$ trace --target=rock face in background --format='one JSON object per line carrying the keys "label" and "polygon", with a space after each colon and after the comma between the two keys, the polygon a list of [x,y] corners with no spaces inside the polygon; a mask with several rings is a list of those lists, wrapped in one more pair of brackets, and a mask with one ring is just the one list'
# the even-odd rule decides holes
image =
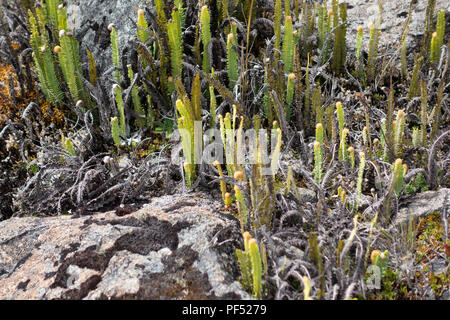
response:
{"label": "rock face in background", "polygon": [[[136,30],[137,10],[141,8],[150,8],[153,12],[153,0],[90,0],[86,1],[77,1],[77,4],[68,5],[68,11],[71,16],[69,23],[73,22],[77,38],[82,41],[82,48],[91,50],[94,54],[99,71],[104,71],[112,66],[108,25],[113,22],[118,30],[119,38],[119,48],[123,49],[130,39],[135,39]],[[403,26],[408,14],[410,0],[397,0],[395,1],[384,1],[383,21],[381,28],[380,47],[389,48],[398,48]],[[368,36],[369,38],[368,24],[376,19],[379,13],[378,0],[347,0],[348,10],[348,32],[347,43],[350,50],[354,50],[357,26],[361,25],[365,26],[363,50],[367,50]],[[428,0],[416,0],[413,9],[409,35],[407,39],[408,47],[413,47],[420,44],[419,40],[423,34],[425,12]],[[448,15],[450,8],[448,0],[436,0],[436,10],[445,9]],[[448,42],[450,33],[447,28],[446,39]],[[331,1],[328,1],[328,8],[331,8]]]}
{"label": "rock face in background", "polygon": [[48,218],[13,218],[0,223],[0,299],[215,299],[251,299],[236,280],[239,275],[234,256],[235,249],[242,241],[238,222],[230,215],[220,213],[220,203],[209,199],[205,194],[198,193],[181,196],[167,196],[153,199],[151,203],[132,213],[118,217],[115,211],[80,217],[63,216]]}
{"label": "rock face in background", "polygon": [[[67,8],[69,16],[69,24],[75,27],[75,32],[77,39],[81,40],[83,49],[88,48],[94,55],[97,65],[99,71],[104,71],[112,66],[110,44],[110,37],[107,27],[112,22],[117,28],[119,36],[119,50],[125,47],[129,40],[136,38],[136,30],[137,10],[146,7],[153,8],[153,0],[85,0],[81,1],[76,1],[76,4],[70,4]],[[81,55],[86,55],[84,51]]]}
{"label": "rock face in background", "polygon": [[[404,24],[408,16],[409,7],[411,0],[396,0],[394,1],[383,1],[383,12],[379,45],[380,48],[398,48],[399,46]],[[368,51],[368,47],[369,35],[368,26],[371,21],[376,22],[379,14],[379,9],[378,0],[347,0],[348,25],[347,28],[347,43],[350,48],[354,49],[356,42],[356,28],[361,24],[364,28],[364,34],[363,49]],[[426,8],[429,0],[415,0],[412,9],[412,16],[407,39],[407,48],[413,48],[420,44],[420,40],[423,34]],[[447,22],[449,17],[450,5],[448,0],[436,0],[436,11],[443,9],[446,11]],[[448,29],[446,39],[450,41]],[[328,1],[328,8],[331,8],[331,1]]]}

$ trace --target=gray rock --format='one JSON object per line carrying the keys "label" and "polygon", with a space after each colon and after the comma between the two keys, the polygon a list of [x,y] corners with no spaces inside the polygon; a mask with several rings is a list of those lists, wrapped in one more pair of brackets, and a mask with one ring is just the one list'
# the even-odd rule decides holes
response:
{"label": "gray rock", "polygon": [[213,200],[203,193],[159,197],[139,210],[120,217],[113,211],[80,217],[64,216],[45,218],[14,218],[0,222],[0,299],[210,299],[214,298],[251,299],[236,280],[239,276],[239,271],[234,255],[236,245],[242,241],[238,221],[231,216],[220,212],[221,203]]}
{"label": "gray rock", "polygon": [[[381,31],[379,42],[379,46],[385,49],[397,49],[400,44],[400,40],[403,27],[408,15],[410,0],[396,0],[394,1],[384,1],[383,8],[382,23],[380,27]],[[379,0],[346,0],[347,6],[348,21],[347,30],[347,45],[352,52],[355,48],[357,31],[356,30],[359,25],[364,26],[364,31],[363,50],[368,51],[369,33],[368,26],[371,21],[375,22],[379,15]],[[407,39],[407,47],[416,50],[420,39],[423,34],[426,8],[429,0],[417,0],[412,8],[412,16]],[[436,11],[443,9],[448,13],[450,9],[449,0],[436,0]],[[331,0],[327,1],[328,8],[331,8]]]}
{"label": "gray rock", "polygon": [[[91,0],[87,1],[78,1],[77,3],[68,5],[67,9],[69,16],[69,26],[74,26],[76,38],[81,41],[82,47],[84,49],[88,48],[94,55],[99,72],[106,70],[112,66],[109,32],[107,28],[109,24],[113,23],[116,27],[118,31],[120,53],[129,40],[136,39],[136,31],[137,11],[146,7],[153,8],[153,0],[110,0],[106,1],[100,0]],[[81,55],[86,55],[84,51]]]}
{"label": "gray rock", "polygon": [[450,208],[450,188],[443,188],[438,191],[427,191],[416,195],[408,199],[400,205],[403,207],[399,210],[394,222],[395,226],[407,225],[410,219],[416,219],[420,217],[424,217],[429,214],[437,211],[441,211]]}

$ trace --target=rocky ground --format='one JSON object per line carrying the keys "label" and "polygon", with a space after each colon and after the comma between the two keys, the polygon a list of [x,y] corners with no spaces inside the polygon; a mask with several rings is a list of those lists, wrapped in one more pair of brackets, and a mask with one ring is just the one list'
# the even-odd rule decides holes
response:
{"label": "rocky ground", "polygon": [[[159,192],[164,194],[168,189],[175,194],[145,198],[138,204],[119,206],[114,210],[48,217],[15,217],[0,222],[0,299],[251,299],[239,281],[240,273],[234,252],[243,246],[239,222],[232,214],[224,212],[220,195],[206,190],[194,192],[172,184]],[[114,23],[119,31],[119,48],[135,37],[134,15],[138,8],[151,6],[152,0],[93,0],[68,5],[68,12],[75,16],[73,24],[79,32],[76,36],[83,49],[89,48],[96,57],[99,71],[105,71],[111,63],[107,25]],[[400,201],[397,215],[389,228],[399,230],[405,227],[410,219],[417,220],[436,212],[442,216],[443,234],[448,237],[448,221],[450,205],[450,189],[445,187],[404,197]],[[385,1],[380,42],[382,56],[398,49],[402,28],[408,13],[410,0]],[[348,0],[348,46],[353,49],[356,26],[366,26],[378,16],[378,1],[364,1]],[[277,272],[306,259],[310,254],[286,242],[273,259],[272,271]],[[407,42],[410,51],[418,46],[422,38],[426,0],[416,0],[412,8],[412,21]],[[309,209],[319,206],[317,193],[309,186],[300,190],[302,204]],[[448,262],[441,256],[433,256],[436,275],[448,269]],[[12,168],[4,168],[0,182],[8,186]],[[448,21],[450,6],[446,0],[436,0],[436,7],[445,9]],[[441,299],[450,299],[448,284],[442,290]],[[11,208],[13,199],[9,196],[0,199]],[[287,298],[277,293],[270,292],[273,298]],[[432,300],[435,294],[430,290],[425,295]],[[285,278],[292,282],[295,276],[289,275]],[[284,242],[282,235],[273,241]],[[4,216],[13,215],[9,211]]]}

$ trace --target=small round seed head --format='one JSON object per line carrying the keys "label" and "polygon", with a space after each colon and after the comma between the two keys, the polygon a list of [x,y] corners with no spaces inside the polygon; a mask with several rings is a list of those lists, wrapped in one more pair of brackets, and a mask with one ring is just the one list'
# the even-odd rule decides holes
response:
{"label": "small round seed head", "polygon": [[242,180],[244,179],[244,175],[242,171],[236,171],[234,174],[234,178],[237,180]]}
{"label": "small round seed head", "polygon": [[288,77],[288,79],[293,81],[293,79],[294,81],[296,77],[294,73],[290,73]]}
{"label": "small round seed head", "polygon": [[112,29],[116,27],[115,26],[113,23],[110,23],[107,28],[108,28],[109,32],[110,31],[114,30]]}
{"label": "small round seed head", "polygon": [[347,151],[350,153],[354,153],[355,149],[354,151],[354,147],[350,146],[351,147],[348,147]]}
{"label": "small round seed head", "polygon": [[363,26],[359,25],[357,28],[357,31],[358,33],[363,31]]}
{"label": "small round seed head", "polygon": [[138,12],[138,16],[143,16],[144,14],[144,10],[143,9],[139,9]]}
{"label": "small round seed head", "polygon": [[63,49],[59,46],[55,46],[54,49],[54,53],[60,53],[62,50]]}

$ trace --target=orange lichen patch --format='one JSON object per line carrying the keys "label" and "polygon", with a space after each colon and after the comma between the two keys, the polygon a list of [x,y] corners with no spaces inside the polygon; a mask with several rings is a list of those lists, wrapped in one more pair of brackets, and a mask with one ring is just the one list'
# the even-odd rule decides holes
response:
{"label": "orange lichen patch", "polygon": [[[19,120],[23,111],[28,105],[29,103],[34,101],[41,107],[43,114],[43,119],[46,124],[54,123],[59,126],[62,126],[64,122],[64,115],[59,109],[50,106],[44,99],[39,97],[39,93],[36,86],[36,90],[24,92],[26,93],[22,97],[14,68],[10,65],[0,65],[0,126],[5,121],[4,117],[15,121]],[[15,101],[12,98],[10,94],[12,90],[14,91]],[[9,87],[13,85],[13,89]]]}

